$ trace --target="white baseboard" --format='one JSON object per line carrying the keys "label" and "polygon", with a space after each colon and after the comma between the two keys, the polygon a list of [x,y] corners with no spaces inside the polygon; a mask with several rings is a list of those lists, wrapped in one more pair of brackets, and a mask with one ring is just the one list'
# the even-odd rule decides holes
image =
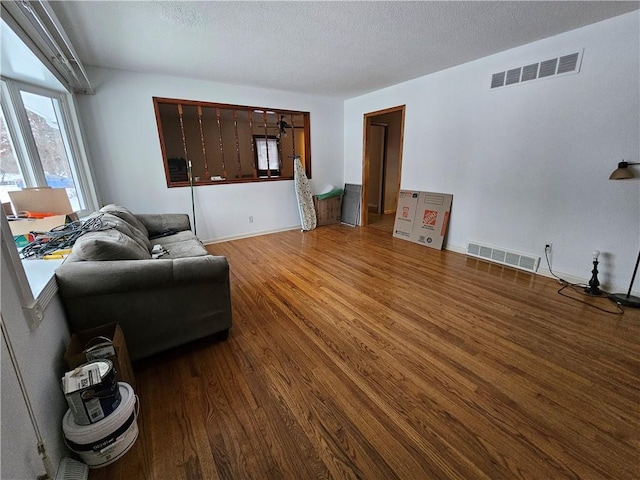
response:
{"label": "white baseboard", "polygon": [[[573,275],[562,272],[553,272],[554,274],[547,268],[540,267],[535,274],[558,280],[558,277],[571,284],[587,284],[590,278],[577,277]],[[444,250],[446,250],[466,255],[466,247],[462,247],[454,245],[447,245]],[[607,291],[623,292],[624,293],[628,292],[628,287],[623,289],[614,287],[607,288]],[[640,296],[640,292],[632,291],[631,294],[636,296]],[[475,257],[471,257],[481,261],[486,261]],[[508,269],[512,267],[504,266]]]}
{"label": "white baseboard", "polygon": [[[556,279],[559,277],[570,283],[575,284],[579,284],[586,283],[589,279],[580,278],[567,274],[559,272],[553,272],[557,275],[555,277],[548,268],[540,268],[535,272],[529,272],[547,277]],[[447,250],[466,255],[467,252],[466,247],[462,247],[453,245],[448,245],[444,248]],[[481,261],[486,261],[475,257],[471,257]],[[508,266],[504,265],[507,268],[513,268]],[[488,261],[486,263],[493,263]]]}
{"label": "white baseboard", "polygon": [[302,225],[298,223],[298,225],[287,227],[280,229],[259,231],[250,233],[230,236],[207,240],[203,240],[203,244],[206,245],[225,242],[228,241],[254,237],[258,236],[287,231],[296,230],[302,230]]}
{"label": "white baseboard", "polygon": [[461,247],[449,244],[444,247],[445,250],[452,251],[458,253],[465,254],[466,256],[466,247]]}

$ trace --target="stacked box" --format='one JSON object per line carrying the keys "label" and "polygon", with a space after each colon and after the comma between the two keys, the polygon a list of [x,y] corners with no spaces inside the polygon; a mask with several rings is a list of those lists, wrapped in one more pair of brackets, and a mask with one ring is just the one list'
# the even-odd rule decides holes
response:
{"label": "stacked box", "polygon": [[317,195],[313,197],[313,201],[317,219],[317,226],[321,226],[326,225],[340,223],[341,219],[341,215],[342,195],[339,195],[321,199]]}
{"label": "stacked box", "polygon": [[64,356],[65,361],[69,369],[73,369],[85,363],[100,359],[107,359],[111,361],[116,371],[116,378],[118,382],[124,382],[135,388],[135,379],[128,352],[124,335],[119,324],[113,323],[92,329],[74,333]]}

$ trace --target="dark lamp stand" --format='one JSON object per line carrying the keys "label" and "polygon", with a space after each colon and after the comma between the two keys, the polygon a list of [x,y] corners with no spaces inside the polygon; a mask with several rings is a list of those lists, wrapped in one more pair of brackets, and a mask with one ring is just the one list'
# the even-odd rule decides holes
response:
{"label": "dark lamp stand", "polygon": [[613,293],[609,295],[609,299],[614,302],[620,304],[624,306],[635,308],[640,308],[640,297],[635,296],[631,295],[631,293],[635,278],[640,262],[640,250],[638,256],[633,273],[627,294],[621,293]]}
{"label": "dark lamp stand", "polygon": [[[640,261],[640,250],[638,256],[627,294],[619,293],[615,293],[609,294],[609,299],[614,302],[621,305],[634,308],[640,308],[640,298],[632,295],[631,294],[632,289]],[[635,166],[640,165],[638,162],[628,162],[624,160],[618,163],[618,168],[612,172],[609,178],[613,180],[626,180],[635,178],[635,175],[630,166]]]}
{"label": "dark lamp stand", "polygon": [[592,253],[593,257],[593,265],[592,276],[588,284],[589,286],[585,288],[585,293],[592,295],[596,295],[598,296],[602,294],[602,292],[599,288],[600,283],[597,276],[599,272],[598,271],[597,267],[599,263],[598,258],[600,252],[596,250]]}

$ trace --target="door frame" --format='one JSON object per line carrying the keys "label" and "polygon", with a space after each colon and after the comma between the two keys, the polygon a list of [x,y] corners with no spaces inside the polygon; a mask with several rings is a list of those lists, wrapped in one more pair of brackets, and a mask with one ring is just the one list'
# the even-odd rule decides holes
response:
{"label": "door frame", "polygon": [[[384,129],[383,138],[382,137],[383,144],[382,161],[380,162],[379,183],[377,187],[379,190],[379,196],[376,207],[378,214],[384,213],[384,201],[386,173],[387,155],[387,147],[388,127],[388,123],[381,123],[372,121],[370,124],[371,127],[379,127]],[[369,207],[369,199],[367,196],[367,210]],[[371,165],[368,170],[371,171]]]}
{"label": "door frame", "polygon": [[368,189],[369,179],[370,157],[367,147],[370,133],[370,127],[372,123],[376,123],[374,117],[385,114],[397,112],[401,112],[400,129],[399,155],[398,162],[398,191],[400,190],[403,152],[405,116],[406,105],[401,105],[363,114],[363,153],[361,207],[360,225],[365,227],[368,223]]}

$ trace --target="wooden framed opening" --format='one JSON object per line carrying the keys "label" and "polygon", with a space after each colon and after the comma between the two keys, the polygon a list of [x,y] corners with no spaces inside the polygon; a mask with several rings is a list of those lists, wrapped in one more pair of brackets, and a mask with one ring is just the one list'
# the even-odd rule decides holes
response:
{"label": "wooden framed opening", "polygon": [[308,112],[153,97],[153,99],[166,179],[168,187],[188,186],[192,180],[195,185],[206,185],[266,181],[293,180],[293,158],[299,157],[305,169],[307,177],[311,178],[310,116]]}
{"label": "wooden framed opening", "polygon": [[[391,215],[395,213],[400,186],[404,132],[405,105],[398,106],[365,114],[363,120],[363,168],[361,206],[361,225],[366,227],[369,223],[369,208],[374,208],[381,214]],[[372,205],[374,196],[377,201]]]}

